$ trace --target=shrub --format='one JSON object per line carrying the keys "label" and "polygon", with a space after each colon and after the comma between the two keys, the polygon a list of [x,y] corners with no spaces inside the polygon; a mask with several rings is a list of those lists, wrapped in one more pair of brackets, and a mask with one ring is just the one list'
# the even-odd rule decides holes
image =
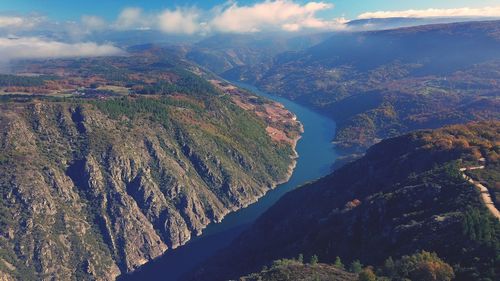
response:
{"label": "shrub", "polygon": [[340,269],[344,270],[345,268],[345,267],[340,258],[340,257],[337,256],[334,263],[334,266]]}
{"label": "shrub", "polygon": [[362,269],[363,266],[359,260],[355,260],[351,263],[350,270],[351,272],[355,273],[359,273],[363,270]]}
{"label": "shrub", "polygon": [[318,263],[319,259],[317,255],[313,255],[310,260],[310,264],[312,265],[316,265]]}
{"label": "shrub", "polygon": [[368,267],[368,268],[363,269],[360,273],[358,277],[358,281],[376,281],[377,277],[371,268]]}

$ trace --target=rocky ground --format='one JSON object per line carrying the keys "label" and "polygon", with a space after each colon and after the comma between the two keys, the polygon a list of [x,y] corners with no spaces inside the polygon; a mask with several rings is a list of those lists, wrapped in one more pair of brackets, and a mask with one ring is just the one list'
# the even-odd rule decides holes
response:
{"label": "rocky ground", "polygon": [[[234,102],[216,98],[203,99],[181,94],[168,97],[125,98],[102,101],[51,101],[42,99],[25,102],[8,102],[1,104],[0,117],[0,190],[0,271],[3,279],[32,280],[78,280],[85,279],[112,280],[121,273],[131,271],[168,250],[183,245],[192,237],[200,234],[209,223],[221,220],[227,214],[254,202],[276,184],[287,179],[293,166],[294,144],[273,139],[266,133],[267,119],[237,107]],[[300,135],[300,124],[295,120],[294,125],[287,133]]]}

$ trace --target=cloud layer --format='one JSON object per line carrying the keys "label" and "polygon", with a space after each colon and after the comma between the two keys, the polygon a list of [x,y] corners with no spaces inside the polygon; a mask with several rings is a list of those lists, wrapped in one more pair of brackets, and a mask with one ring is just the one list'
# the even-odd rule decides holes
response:
{"label": "cloud layer", "polygon": [[[33,36],[43,31],[46,36],[53,36],[57,41],[66,40],[76,42],[90,37],[93,33],[101,31],[148,30],[160,31],[168,34],[203,35],[217,33],[248,33],[266,31],[282,31],[293,32],[305,30],[337,30],[346,29],[346,18],[324,18],[325,11],[334,9],[334,5],[325,0],[308,1],[296,0],[263,0],[249,4],[242,4],[236,0],[227,0],[226,3],[207,10],[202,10],[195,7],[186,6],[158,11],[145,11],[138,7],[128,7],[120,11],[115,20],[107,21],[95,15],[83,15],[79,21],[69,22],[56,22],[36,15],[20,16],[0,14],[0,37],[13,34],[24,37]],[[410,10],[396,11],[381,11],[367,12],[358,16],[359,19],[401,17],[415,17],[419,18],[436,17],[500,17],[500,6],[496,7]]]}
{"label": "cloud layer", "polygon": [[51,58],[78,57],[89,57],[102,56],[119,55],[124,54],[122,50],[109,44],[101,45],[92,42],[84,43],[78,43],[72,44],[53,41],[49,41],[34,37],[25,37],[27,38],[10,39],[4,38],[0,38],[0,60],[28,59]]}
{"label": "cloud layer", "polygon": [[358,16],[359,19],[382,18],[386,18],[403,17],[408,18],[412,17],[416,18],[437,17],[500,17],[500,7],[486,7],[482,8],[467,8],[445,9],[431,9],[415,10],[393,11],[382,11],[370,12],[364,13]]}
{"label": "cloud layer", "polygon": [[130,7],[122,10],[113,26],[118,29],[132,29],[145,28],[149,26],[149,21],[147,17],[143,13],[142,9],[134,7]]}
{"label": "cloud layer", "polygon": [[304,4],[300,4],[292,0],[267,0],[251,5],[241,5],[235,1],[231,1],[207,11],[202,11],[193,7],[167,9],[155,14],[144,12],[141,8],[131,7],[122,10],[117,19],[111,26],[117,29],[156,29],[167,33],[186,34],[220,32],[244,33],[275,30],[290,31],[297,31],[305,29],[334,29],[343,28],[344,19],[337,19],[327,20],[319,18],[316,14],[321,11],[332,9],[334,5],[323,2],[308,2]]}
{"label": "cloud layer", "polygon": [[209,23],[209,28],[221,32],[256,32],[266,30],[280,29],[287,31],[296,31],[309,28],[318,29],[328,29],[341,27],[338,20],[329,21],[321,19],[316,16],[317,12],[333,8],[333,5],[325,2],[309,2],[303,5],[287,0],[280,0],[278,1],[267,1],[249,6],[239,6],[236,2],[225,8],[219,9],[213,19]]}
{"label": "cloud layer", "polygon": [[30,29],[36,26],[42,22],[43,22],[44,18],[43,17],[33,16],[26,17],[18,16],[0,15],[0,29],[5,28],[16,29]]}
{"label": "cloud layer", "polygon": [[157,18],[157,23],[159,30],[167,33],[182,34],[193,34],[201,30],[202,30],[202,25],[199,21],[200,15],[196,9],[192,8],[193,9],[186,9],[166,10],[161,13]]}

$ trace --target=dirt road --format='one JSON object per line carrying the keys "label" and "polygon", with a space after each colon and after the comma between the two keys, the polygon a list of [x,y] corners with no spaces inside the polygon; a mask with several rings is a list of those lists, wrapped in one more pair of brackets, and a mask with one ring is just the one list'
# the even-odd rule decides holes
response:
{"label": "dirt road", "polygon": [[461,168],[460,170],[462,173],[463,178],[475,186],[480,190],[481,196],[483,202],[491,213],[498,219],[500,220],[500,212],[496,207],[494,204],[490,194],[487,188],[482,184],[478,182],[473,180],[473,179],[465,174],[466,171],[476,170],[480,169],[484,169],[484,166],[475,166],[477,167],[473,167]]}

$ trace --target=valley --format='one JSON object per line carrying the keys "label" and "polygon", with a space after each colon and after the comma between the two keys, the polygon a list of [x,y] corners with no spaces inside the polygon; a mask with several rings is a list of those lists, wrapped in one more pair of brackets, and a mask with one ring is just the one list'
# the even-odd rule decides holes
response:
{"label": "valley", "polygon": [[[499,35],[500,21],[486,21],[429,25],[379,31],[330,33],[328,37],[324,37],[315,45],[298,50],[290,49],[272,57],[238,65],[218,73],[225,78],[252,84],[261,89],[293,100],[316,109],[332,117],[338,124],[335,144],[348,155],[354,153],[362,154],[369,146],[385,138],[420,129],[431,128],[477,120],[494,120],[499,118],[498,82]],[[229,53],[233,48],[226,46],[224,50]]]}
{"label": "valley", "polygon": [[229,214],[219,223],[209,225],[203,232],[201,236],[193,238],[189,243],[172,251],[168,251],[161,257],[147,264],[130,274],[121,276],[120,280],[148,280],[160,279],[168,274],[169,280],[181,280],[198,265],[206,261],[219,251],[225,248],[260,216],[283,196],[305,182],[311,181],[328,174],[337,156],[337,152],[331,142],[334,135],[332,129],[336,124],[330,119],[297,103],[262,92],[249,85],[241,84],[235,84],[241,88],[247,89],[260,97],[271,99],[281,104],[294,113],[303,125],[304,129],[296,149],[298,153],[297,164],[290,179],[267,193],[255,203],[245,208]]}
{"label": "valley", "polygon": [[[2,1],[0,11],[0,281],[51,280],[293,281],[477,281],[500,280],[500,7],[437,8],[423,0],[422,11],[405,2],[397,5],[412,8],[405,11],[364,11],[368,7],[396,7],[392,4],[358,2],[354,4],[284,0],[175,4],[153,0],[142,4],[125,1],[56,5],[49,0],[27,12],[6,10]],[[57,16],[59,9],[65,10],[65,17]],[[46,4],[52,10],[40,14]],[[345,15],[346,5],[354,10]]]}

